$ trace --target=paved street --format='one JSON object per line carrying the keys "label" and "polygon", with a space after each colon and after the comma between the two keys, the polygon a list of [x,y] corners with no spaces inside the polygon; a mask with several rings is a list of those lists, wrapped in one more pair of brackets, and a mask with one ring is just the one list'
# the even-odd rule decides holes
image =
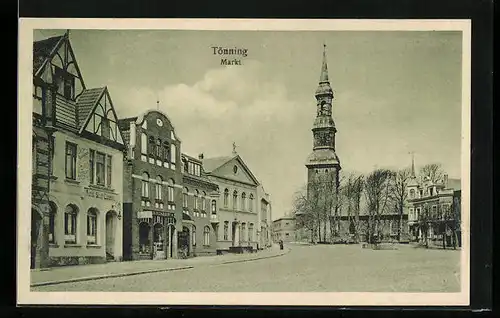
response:
{"label": "paved street", "polygon": [[416,249],[411,246],[398,246],[398,250],[379,250],[363,249],[358,245],[347,246],[343,245],[329,245],[303,246],[293,245],[289,253],[282,256],[240,263],[224,264],[208,264],[185,270],[144,274],[140,275],[36,287],[32,291],[105,291],[136,292],[315,292],[460,292],[460,252],[451,250],[434,250]]}

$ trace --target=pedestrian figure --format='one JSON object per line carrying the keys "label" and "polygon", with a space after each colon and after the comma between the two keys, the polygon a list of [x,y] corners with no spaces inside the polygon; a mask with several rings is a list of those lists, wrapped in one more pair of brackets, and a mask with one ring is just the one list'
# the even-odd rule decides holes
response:
{"label": "pedestrian figure", "polygon": [[281,240],[279,241],[280,249],[281,250],[283,250],[283,241]]}

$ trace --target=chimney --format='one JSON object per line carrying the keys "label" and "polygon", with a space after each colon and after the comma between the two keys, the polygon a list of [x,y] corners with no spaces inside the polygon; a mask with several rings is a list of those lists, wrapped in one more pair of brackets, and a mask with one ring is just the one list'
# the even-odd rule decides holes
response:
{"label": "chimney", "polygon": [[204,155],[205,154],[201,153],[198,155],[198,159],[203,160],[204,159]]}
{"label": "chimney", "polygon": [[447,188],[448,186],[448,175],[446,174],[444,174],[443,181],[444,187]]}

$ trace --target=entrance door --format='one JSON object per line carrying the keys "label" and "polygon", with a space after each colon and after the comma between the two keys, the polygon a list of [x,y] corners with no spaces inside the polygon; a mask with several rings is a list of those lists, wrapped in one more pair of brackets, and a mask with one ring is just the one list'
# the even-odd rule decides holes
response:
{"label": "entrance door", "polygon": [[236,223],[232,223],[232,246],[236,246]]}
{"label": "entrance door", "polygon": [[32,269],[38,267],[39,261],[39,246],[40,228],[42,219],[38,212],[36,210],[32,209],[31,222],[31,261],[30,268]]}
{"label": "entrance door", "polygon": [[154,249],[153,258],[156,259],[164,259],[165,255],[163,243],[164,234],[163,233],[163,229],[164,229],[162,225],[158,223],[156,223],[153,227],[153,243]]}
{"label": "entrance door", "polygon": [[184,226],[182,232],[179,232],[178,237],[178,248],[180,253],[182,253],[181,256],[186,256],[186,257],[190,255],[190,232],[188,228]]}
{"label": "entrance door", "polygon": [[106,213],[106,257],[110,259],[113,258],[114,260],[115,250],[115,243],[116,221],[116,215],[114,211],[110,211]]}

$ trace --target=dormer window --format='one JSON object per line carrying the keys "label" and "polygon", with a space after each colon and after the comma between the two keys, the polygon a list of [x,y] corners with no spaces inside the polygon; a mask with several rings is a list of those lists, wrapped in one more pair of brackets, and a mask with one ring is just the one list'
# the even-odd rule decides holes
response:
{"label": "dormer window", "polygon": [[75,82],[75,77],[71,74],[58,67],[55,67],[55,74],[54,83],[56,84],[58,93],[68,99],[74,100]]}

